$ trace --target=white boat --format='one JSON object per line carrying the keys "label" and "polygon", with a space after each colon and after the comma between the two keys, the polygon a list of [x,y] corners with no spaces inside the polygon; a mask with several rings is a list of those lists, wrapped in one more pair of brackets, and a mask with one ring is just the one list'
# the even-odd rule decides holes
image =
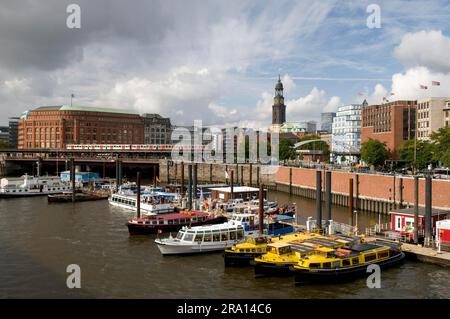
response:
{"label": "white boat", "polygon": [[32,177],[25,175],[19,178],[2,178],[0,181],[0,197],[13,197],[36,196],[61,193],[72,191],[71,183],[61,181],[60,177],[55,176],[37,177]]}
{"label": "white boat", "polygon": [[[166,199],[162,198],[156,194],[146,194],[141,196],[140,210],[142,215],[153,215],[165,213],[170,213],[175,211],[175,204]],[[136,212],[137,210],[137,195],[126,195],[117,193],[111,195],[108,200],[111,205],[131,210],[131,211]]]}
{"label": "white boat", "polygon": [[191,254],[195,253],[219,251],[226,249],[243,240],[245,236],[256,236],[258,232],[257,226],[258,216],[253,214],[234,214],[231,220],[221,224],[203,226],[183,227],[174,239],[171,235],[169,238],[159,238],[154,241],[163,255],[184,254]]}

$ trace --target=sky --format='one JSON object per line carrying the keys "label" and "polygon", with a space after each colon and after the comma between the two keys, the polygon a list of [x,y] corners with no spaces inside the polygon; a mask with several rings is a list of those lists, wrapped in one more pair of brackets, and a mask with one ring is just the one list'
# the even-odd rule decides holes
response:
{"label": "sky", "polygon": [[[43,105],[70,104],[70,96],[74,93],[73,105],[114,107],[145,113],[157,113],[171,118],[172,124],[193,125],[193,120],[202,120],[204,125],[238,125],[244,127],[266,127],[270,124],[275,82],[280,74],[284,85],[288,121],[320,120],[320,112],[336,110],[338,106],[368,100],[369,104],[379,104],[385,96],[389,99],[414,99],[432,96],[450,96],[450,1],[437,0],[425,1],[375,1],[380,9],[380,28],[368,28],[367,19],[374,12],[366,10],[373,1],[315,1],[287,0],[269,1],[135,0],[131,1],[117,0],[0,0],[0,125],[5,125],[10,117]],[[66,21],[70,14],[65,11],[71,3],[79,4],[81,28],[68,29]],[[431,86],[432,80],[441,82],[441,86]],[[429,86],[428,90],[420,89],[420,84]]]}

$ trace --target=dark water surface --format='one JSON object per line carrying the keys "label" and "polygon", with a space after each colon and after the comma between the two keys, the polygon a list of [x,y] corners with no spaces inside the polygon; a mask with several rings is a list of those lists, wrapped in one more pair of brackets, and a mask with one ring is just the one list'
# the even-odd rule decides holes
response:
{"label": "dark water surface", "polygon": [[[181,298],[450,298],[450,270],[439,266],[407,261],[400,267],[382,272],[382,289],[368,289],[364,279],[342,285],[294,287],[292,278],[272,278],[254,279],[252,268],[224,268],[221,253],[203,255],[162,257],[154,243],[155,236],[129,237],[125,222],[133,216],[122,209],[109,206],[107,201],[86,202],[48,205],[46,197],[36,198],[0,199],[0,298],[7,298]],[[282,203],[289,201],[296,202],[303,217],[315,215],[315,202],[296,197],[291,199],[285,194],[271,192],[270,197]],[[81,268],[81,289],[68,289],[66,285],[67,274],[66,267],[70,264],[78,264]],[[377,214],[361,214],[358,218],[361,228],[378,221]],[[337,221],[349,222],[347,208],[334,207],[333,212]]]}

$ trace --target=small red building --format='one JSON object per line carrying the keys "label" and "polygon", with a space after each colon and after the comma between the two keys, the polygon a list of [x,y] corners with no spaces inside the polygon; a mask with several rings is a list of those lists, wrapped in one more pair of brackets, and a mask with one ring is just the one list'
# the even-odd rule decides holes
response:
{"label": "small red building", "polygon": [[[409,207],[411,208],[399,209],[388,213],[391,214],[391,230],[397,232],[412,240],[414,239],[414,207]],[[437,221],[447,219],[450,217],[450,212],[438,209],[432,209],[432,216],[433,234],[435,229]],[[419,237],[423,237],[423,232],[425,224],[425,207],[419,207],[418,212],[418,217]]]}

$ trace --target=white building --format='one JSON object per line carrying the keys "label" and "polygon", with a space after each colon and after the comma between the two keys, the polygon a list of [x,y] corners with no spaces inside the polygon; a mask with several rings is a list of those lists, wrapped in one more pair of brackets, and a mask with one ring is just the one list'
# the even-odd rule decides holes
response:
{"label": "white building", "polygon": [[332,147],[331,160],[337,163],[348,162],[356,162],[360,151],[361,141],[361,112],[362,104],[351,104],[339,107],[332,124]]}

